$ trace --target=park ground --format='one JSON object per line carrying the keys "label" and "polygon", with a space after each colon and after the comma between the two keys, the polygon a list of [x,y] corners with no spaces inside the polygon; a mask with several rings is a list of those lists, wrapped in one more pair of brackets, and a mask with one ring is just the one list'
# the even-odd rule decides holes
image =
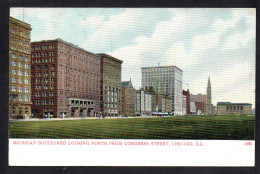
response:
{"label": "park ground", "polygon": [[39,121],[9,121],[9,138],[36,138],[79,139],[193,139],[235,140],[254,140],[255,120],[255,115],[240,115],[206,116],[202,115],[200,116],[185,116],[163,117],[148,117],[126,118],[87,119],[63,120]]}

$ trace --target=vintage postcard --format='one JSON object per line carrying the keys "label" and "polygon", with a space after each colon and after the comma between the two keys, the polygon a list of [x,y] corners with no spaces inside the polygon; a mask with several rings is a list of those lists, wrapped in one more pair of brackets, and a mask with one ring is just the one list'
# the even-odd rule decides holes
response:
{"label": "vintage postcard", "polygon": [[255,166],[255,118],[256,8],[10,8],[9,41],[9,166],[16,166]]}

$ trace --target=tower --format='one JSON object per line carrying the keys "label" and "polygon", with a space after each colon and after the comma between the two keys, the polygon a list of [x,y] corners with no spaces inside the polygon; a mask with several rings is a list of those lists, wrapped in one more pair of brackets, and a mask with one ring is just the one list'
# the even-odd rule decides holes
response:
{"label": "tower", "polygon": [[211,109],[212,105],[211,90],[211,86],[210,77],[208,78],[207,93],[207,98],[206,109],[206,113],[207,115],[211,115],[212,113],[212,107]]}

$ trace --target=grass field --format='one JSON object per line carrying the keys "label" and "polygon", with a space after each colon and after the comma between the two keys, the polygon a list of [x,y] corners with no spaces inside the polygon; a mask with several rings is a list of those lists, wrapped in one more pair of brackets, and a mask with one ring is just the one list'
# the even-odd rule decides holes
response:
{"label": "grass field", "polygon": [[138,118],[98,119],[63,120],[53,121],[14,121],[10,122],[10,138],[57,138],[61,139],[63,138],[70,139],[74,138],[93,139],[211,139],[242,140],[254,140],[254,130],[255,116],[225,116],[180,116],[172,117]]}

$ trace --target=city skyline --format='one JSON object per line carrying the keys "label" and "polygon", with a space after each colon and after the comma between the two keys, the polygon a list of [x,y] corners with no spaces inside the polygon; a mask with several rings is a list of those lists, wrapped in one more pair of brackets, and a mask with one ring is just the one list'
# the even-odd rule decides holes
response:
{"label": "city skyline", "polygon": [[150,66],[156,66],[160,61],[160,66],[173,65],[177,66],[183,70],[183,88],[187,89],[187,83],[192,94],[202,93],[206,93],[208,76],[210,76],[212,85],[212,102],[215,106],[217,102],[227,101],[232,102],[246,102],[255,104],[255,9],[162,9],[158,8],[154,9],[144,9],[140,8],[136,9],[108,8],[93,8],[89,9],[79,8],[51,8],[47,9],[43,8],[10,8],[11,16],[30,24],[33,28],[31,36],[32,42],[36,41],[52,39],[59,37],[94,53],[104,52],[125,62],[122,65],[122,81],[132,79],[133,86],[138,89],[141,85],[141,67]]}

